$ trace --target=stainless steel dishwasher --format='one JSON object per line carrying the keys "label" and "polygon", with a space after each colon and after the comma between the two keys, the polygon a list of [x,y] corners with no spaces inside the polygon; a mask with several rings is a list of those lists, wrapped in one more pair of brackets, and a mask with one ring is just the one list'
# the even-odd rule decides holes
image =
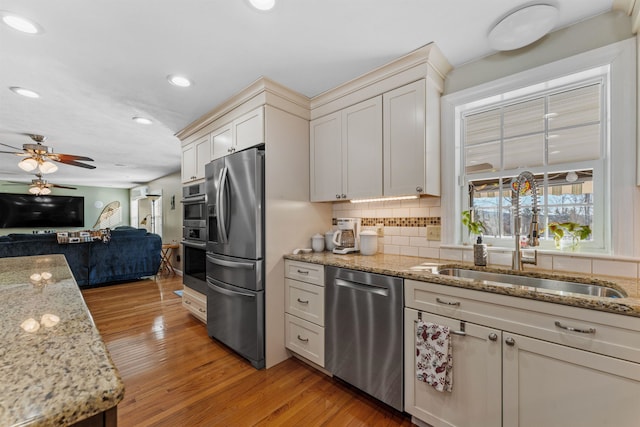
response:
{"label": "stainless steel dishwasher", "polygon": [[326,330],[325,343],[325,366],[333,375],[358,388],[398,410],[403,410],[403,279],[333,267],[325,267],[326,300],[325,311]]}

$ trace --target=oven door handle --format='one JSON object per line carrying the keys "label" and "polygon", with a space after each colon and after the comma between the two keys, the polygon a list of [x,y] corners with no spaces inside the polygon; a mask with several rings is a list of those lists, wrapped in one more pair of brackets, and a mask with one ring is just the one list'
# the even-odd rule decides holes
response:
{"label": "oven door handle", "polygon": [[180,201],[181,203],[186,204],[196,204],[201,203],[206,201],[206,197],[203,195],[201,196],[186,198]]}
{"label": "oven door handle", "polygon": [[184,240],[180,242],[185,246],[197,249],[206,249],[206,243],[201,243],[186,241],[184,241]]}

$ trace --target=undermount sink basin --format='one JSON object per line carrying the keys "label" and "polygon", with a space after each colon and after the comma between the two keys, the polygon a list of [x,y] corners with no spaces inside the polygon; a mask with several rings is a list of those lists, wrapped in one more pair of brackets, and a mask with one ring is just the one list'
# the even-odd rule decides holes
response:
{"label": "undermount sink basin", "polygon": [[486,282],[489,284],[504,285],[504,284],[537,288],[594,296],[614,298],[623,298],[627,296],[624,291],[609,287],[592,284],[587,284],[557,280],[523,276],[504,273],[498,273],[464,269],[462,268],[444,268],[436,271],[437,274],[459,278]]}

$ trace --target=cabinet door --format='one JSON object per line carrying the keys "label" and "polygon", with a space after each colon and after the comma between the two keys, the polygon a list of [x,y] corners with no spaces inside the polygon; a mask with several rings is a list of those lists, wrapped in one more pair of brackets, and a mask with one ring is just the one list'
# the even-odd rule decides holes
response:
{"label": "cabinet door", "polygon": [[216,130],[211,134],[212,140],[212,160],[222,157],[229,154],[232,146],[233,141],[232,128],[232,124],[230,123]]}
{"label": "cabinet door", "polygon": [[186,183],[196,179],[196,152],[194,144],[190,143],[182,147],[182,164],[181,168],[182,174],[182,182]]}
{"label": "cabinet door", "polygon": [[580,427],[637,427],[640,419],[639,397],[640,393],[640,365],[618,359],[522,336],[503,332],[504,426],[534,427],[545,426]]}
{"label": "cabinet door", "polygon": [[195,154],[196,159],[195,168],[195,179],[203,179],[205,176],[205,165],[211,161],[211,144],[210,135],[207,135],[194,142]]}
{"label": "cabinet door", "polygon": [[[384,139],[384,196],[393,196],[413,194],[422,194],[425,188],[426,137],[425,118],[426,99],[425,84],[424,79],[388,92],[383,95]],[[437,116],[436,120],[441,120]],[[439,163],[439,158],[435,161]]]}
{"label": "cabinet door", "polygon": [[[418,311],[411,309],[405,309],[405,325],[404,329],[405,355],[405,411],[435,427],[447,426],[470,427],[484,426],[489,427],[500,427],[502,406],[501,381],[501,331],[465,322],[465,335],[452,335],[453,369],[452,392],[439,392],[429,385],[416,379],[416,327],[418,319]],[[457,332],[461,329],[461,321],[426,313],[422,313],[422,320],[449,327]],[[516,426],[517,424],[504,424]]]}
{"label": "cabinet door", "polygon": [[339,111],[310,122],[310,199],[315,202],[340,200],[342,195],[342,164],[341,145],[342,113]]}
{"label": "cabinet door", "polygon": [[348,199],[374,197],[380,197],[382,193],[382,95],[342,110],[342,192]]}
{"label": "cabinet door", "polygon": [[265,143],[264,134],[264,107],[260,107],[240,117],[233,121],[234,151],[238,151],[261,144]]}

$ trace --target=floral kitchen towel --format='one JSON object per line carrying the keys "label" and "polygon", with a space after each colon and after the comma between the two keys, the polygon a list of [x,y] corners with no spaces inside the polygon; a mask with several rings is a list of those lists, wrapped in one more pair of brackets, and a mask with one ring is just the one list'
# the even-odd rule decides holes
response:
{"label": "floral kitchen towel", "polygon": [[416,372],[417,380],[428,383],[438,391],[452,391],[453,372],[452,371],[453,365],[452,348],[449,327],[419,320],[417,323],[416,344]]}

